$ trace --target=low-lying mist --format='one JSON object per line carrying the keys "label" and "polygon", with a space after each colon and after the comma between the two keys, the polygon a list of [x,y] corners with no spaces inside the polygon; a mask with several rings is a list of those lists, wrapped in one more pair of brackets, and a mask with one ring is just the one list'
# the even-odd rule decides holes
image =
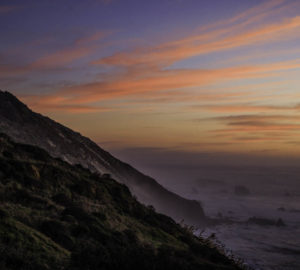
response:
{"label": "low-lying mist", "polygon": [[260,157],[256,159],[254,157],[226,155],[225,154],[176,152],[159,149],[145,148],[115,150],[116,155],[131,163],[145,173],[154,177],[168,189],[186,198],[200,201],[207,215],[211,218],[219,220],[221,224],[207,229],[202,233],[208,237],[213,236],[228,248],[228,252],[232,252],[235,256],[242,257],[253,269],[296,269],[300,264],[300,184],[299,180],[300,172],[300,166],[297,166],[295,160]]}

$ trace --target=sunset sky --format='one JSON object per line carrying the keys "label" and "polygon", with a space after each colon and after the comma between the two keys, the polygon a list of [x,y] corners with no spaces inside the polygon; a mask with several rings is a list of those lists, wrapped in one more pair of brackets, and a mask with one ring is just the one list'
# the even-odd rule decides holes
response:
{"label": "sunset sky", "polygon": [[188,153],[216,153],[220,155],[243,155],[300,158],[300,1],[296,0],[155,0],[151,1],[131,0],[25,0],[0,0],[0,89],[10,91],[36,111],[46,115],[91,138],[104,148],[117,152],[121,149],[142,149]]}

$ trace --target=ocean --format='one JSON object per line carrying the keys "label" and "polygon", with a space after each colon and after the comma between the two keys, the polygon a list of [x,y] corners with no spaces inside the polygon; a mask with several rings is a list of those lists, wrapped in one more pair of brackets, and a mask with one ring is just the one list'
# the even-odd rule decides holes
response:
{"label": "ocean", "polygon": [[[190,174],[184,173],[181,180],[162,183],[171,190],[187,198],[200,201],[207,215],[212,218],[228,220],[228,224],[222,224],[218,226],[196,231],[197,234],[201,231],[203,237],[208,237],[214,234],[214,241],[224,245],[227,253],[243,260],[245,264],[256,270],[300,270],[300,169],[288,167],[276,168],[244,167],[230,167],[204,167]],[[237,192],[237,186],[244,188],[248,192]],[[285,226],[276,226],[276,223],[280,218]],[[263,222],[248,222],[251,219]],[[275,224],[264,224],[274,222]]]}

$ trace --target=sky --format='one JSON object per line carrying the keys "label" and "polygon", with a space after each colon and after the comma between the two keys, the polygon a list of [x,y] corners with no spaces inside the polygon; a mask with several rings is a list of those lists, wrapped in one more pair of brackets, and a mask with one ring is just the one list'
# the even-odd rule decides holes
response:
{"label": "sky", "polygon": [[0,89],[10,91],[27,104],[30,108],[88,136],[100,145],[127,160],[149,157],[145,159],[179,159],[188,162],[209,157],[212,162],[222,163],[243,161],[277,163],[298,163],[300,155],[300,0],[155,0],[151,1],[131,0],[25,0],[0,0]]}

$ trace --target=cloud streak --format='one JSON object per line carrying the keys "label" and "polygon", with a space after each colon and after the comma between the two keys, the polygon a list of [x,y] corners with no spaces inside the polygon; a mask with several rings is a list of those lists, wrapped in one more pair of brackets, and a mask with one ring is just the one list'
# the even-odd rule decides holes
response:
{"label": "cloud streak", "polygon": [[[276,72],[280,72],[300,68],[300,60],[287,61],[256,66],[242,66],[210,70],[162,70],[158,71],[154,70],[151,74],[135,74],[135,76],[130,73],[102,81],[74,86],[66,88],[56,94],[60,97],[62,102],[68,104],[84,104],[111,99],[117,99],[125,96],[144,93],[154,93],[162,91],[195,87],[203,87],[214,83],[216,79],[225,81],[234,79],[238,80],[256,78],[268,78],[271,76],[275,76]],[[220,108],[212,106],[211,109],[219,110],[227,107]],[[243,109],[237,106],[230,109],[234,110]],[[40,101],[42,107],[45,103],[46,99]],[[222,95],[215,95],[216,99]],[[255,105],[252,109],[258,109]],[[203,108],[209,108],[209,106]],[[250,109],[251,107],[246,108]]]}
{"label": "cloud streak", "polygon": [[[0,76],[5,79],[18,76],[26,77],[54,73],[74,73],[72,82],[67,85],[57,84],[54,91],[38,95],[25,95],[21,98],[36,110],[41,111],[76,114],[98,113],[97,117],[102,118],[101,113],[113,119],[119,114],[115,124],[131,121],[144,128],[142,116],[146,118],[151,114],[151,123],[159,128],[169,129],[176,134],[171,140],[167,135],[161,141],[175,142],[180,136],[191,135],[190,147],[216,148],[247,147],[243,142],[262,143],[278,143],[285,140],[296,141],[295,137],[300,128],[299,119],[300,106],[296,99],[300,97],[298,87],[299,79],[296,75],[300,68],[299,49],[295,47],[299,41],[300,24],[299,1],[275,0],[273,1],[262,1],[257,5],[230,17],[207,25],[197,26],[192,30],[178,32],[177,39],[165,37],[164,41],[151,40],[152,46],[126,44],[124,40],[135,39],[126,35],[121,31],[95,31],[90,35],[85,35],[69,42],[69,46],[59,47],[23,65],[0,65]],[[105,38],[109,35],[121,32],[120,39],[114,35],[109,41],[110,46],[104,47],[108,44]],[[75,70],[77,66],[84,71],[80,78],[74,78],[79,73]],[[179,131],[178,122],[174,123],[174,116],[183,125]],[[173,114],[168,120],[161,112]],[[193,119],[197,119],[204,125],[197,125]],[[160,138],[161,133],[155,135]]]}
{"label": "cloud streak", "polygon": [[21,8],[20,6],[12,5],[0,5],[0,14],[3,13],[8,13],[16,10]]}
{"label": "cloud streak", "polygon": [[70,45],[62,49],[58,49],[53,52],[49,53],[34,60],[30,63],[25,65],[11,65],[7,64],[3,65],[0,65],[0,77],[7,77],[11,76],[22,75],[34,72],[53,71],[57,71],[70,70],[69,65],[76,61],[84,58],[91,55],[102,46],[94,44],[111,33],[107,31],[99,31],[92,34],[78,39]]}
{"label": "cloud streak", "polygon": [[[283,0],[265,2],[228,20],[210,25],[199,30],[203,32],[180,39],[163,43],[156,46],[145,48],[140,48],[127,52],[119,52],[92,62],[94,67],[106,65],[112,66],[115,70],[108,75],[104,75],[90,83],[76,85],[62,89],[53,95],[60,96],[62,102],[70,105],[87,104],[107,100],[116,100],[126,96],[139,95],[145,93],[153,93],[198,87],[203,87],[213,84],[216,80],[221,81],[270,78],[276,76],[278,72],[283,72],[300,69],[300,59],[281,61],[267,64],[245,65],[211,69],[169,69],[173,64],[179,61],[188,59],[195,56],[254,45],[280,41],[284,38],[293,39],[300,29],[300,15],[289,18],[283,18],[275,22],[262,23],[257,26],[254,22],[265,20],[285,10],[293,8],[296,3],[290,4]],[[42,58],[33,63],[29,68],[45,68],[57,65],[61,66],[91,54],[95,48],[80,47],[59,52]],[[40,108],[47,104],[47,98],[40,98]],[[230,109],[243,109],[236,106]],[[221,107],[215,110],[227,109]],[[248,106],[248,111],[252,108]],[[253,110],[258,109],[253,106]],[[94,36],[89,38],[93,40]]]}
{"label": "cloud streak", "polygon": [[299,122],[300,118],[300,115],[288,115],[284,114],[280,115],[276,114],[252,114],[248,115],[234,115],[198,120],[201,121],[215,121],[225,127],[209,131],[211,134],[224,136],[224,134],[228,134],[227,140],[231,142],[235,142],[237,143],[241,142],[262,143],[269,143],[275,141],[285,141],[291,137],[299,135],[300,130],[300,126]]}
{"label": "cloud streak", "polygon": [[300,111],[300,107],[297,103],[297,105],[288,106],[278,105],[270,105],[240,104],[231,104],[229,105],[207,105],[193,106],[192,108],[200,110],[207,110],[220,113],[241,113],[246,112],[250,113],[257,112],[268,112],[289,111]]}
{"label": "cloud streak", "polygon": [[[167,67],[178,61],[203,54],[207,54],[213,52],[227,50],[244,46],[255,45],[258,43],[268,43],[271,41],[279,41],[284,37],[292,38],[300,29],[300,16],[296,16],[296,17],[284,19],[278,23],[272,23],[248,30],[244,30],[243,26],[250,23],[245,22],[241,25],[236,25],[223,29],[223,28],[199,35],[192,36],[184,39],[165,43],[155,47],[143,48],[139,48],[131,52],[125,52],[117,53],[111,56],[92,62],[95,64],[103,64],[115,66],[133,67],[137,66],[160,67]],[[249,19],[252,23],[253,18]]]}

